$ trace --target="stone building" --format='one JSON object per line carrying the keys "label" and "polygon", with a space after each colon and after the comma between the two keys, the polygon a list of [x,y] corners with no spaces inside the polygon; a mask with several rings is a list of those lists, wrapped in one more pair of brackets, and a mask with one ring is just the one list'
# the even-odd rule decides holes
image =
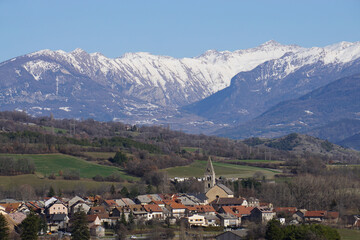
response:
{"label": "stone building", "polygon": [[216,178],[215,173],[212,162],[210,156],[207,163],[207,165],[204,176],[205,180],[204,181],[204,186],[205,194],[208,199],[208,203],[218,198],[227,198],[234,197],[233,193],[229,188],[222,184],[216,183]]}

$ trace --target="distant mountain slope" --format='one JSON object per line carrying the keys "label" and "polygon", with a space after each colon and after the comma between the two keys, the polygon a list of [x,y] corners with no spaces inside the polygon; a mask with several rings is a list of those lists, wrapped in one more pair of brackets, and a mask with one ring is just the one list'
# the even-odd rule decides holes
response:
{"label": "distant mountain slope", "polygon": [[296,98],[301,96],[317,88],[325,85],[339,78],[358,73],[360,68],[360,43],[349,44],[344,42],[339,44],[334,45],[323,48],[317,48],[303,49],[300,51],[286,54],[280,58],[268,61],[247,72],[241,72],[233,78],[230,86],[198,102],[192,104],[183,108],[187,112],[197,114],[209,120],[225,123],[241,123],[250,120],[264,112],[279,102]]}
{"label": "distant mountain slope", "polygon": [[[169,124],[174,128],[190,132],[203,132],[208,133],[227,124],[239,123],[254,118],[279,102],[300,96],[341,77],[352,74],[358,70],[360,65],[360,42],[351,43],[343,42],[322,48],[304,48],[293,45],[282,45],[274,41],[270,41],[255,48],[230,52],[208,51],[199,57],[178,59],[164,56],[155,56],[148,53],[130,53],[115,59],[107,58],[99,53],[87,53],[80,49],[69,52],[44,50],[11,59],[0,64],[0,102],[1,110],[23,110],[34,116],[53,114],[56,118],[91,118],[105,121],[118,120],[134,124]],[[193,103],[206,97],[210,97],[187,108],[187,112],[179,111],[180,107]]]}
{"label": "distant mountain slope", "polygon": [[339,145],[354,149],[360,151],[360,133],[357,133],[337,143],[339,144]]}
{"label": "distant mountain slope", "polygon": [[324,126],[325,124],[345,118],[353,119],[354,118],[359,118],[360,114],[360,74],[343,78],[333,82],[323,87],[317,89],[299,98],[292,100],[282,102],[276,105],[258,117],[244,124],[239,125],[235,127],[223,129],[216,132],[218,135],[236,138],[245,138],[253,136],[260,136],[271,137],[284,135],[291,132],[304,132],[316,127]]}
{"label": "distant mountain slope", "polygon": [[302,47],[291,45],[282,45],[273,41],[270,41],[255,48],[244,50],[218,52],[213,50],[209,51],[198,57],[178,59],[164,56],[157,56],[146,53],[128,53],[119,58],[113,59],[107,58],[99,53],[89,54],[79,48],[71,52],[44,50],[11,59],[0,64],[0,105],[5,109],[21,108],[32,114],[56,112],[57,117],[91,117],[104,120],[111,120],[115,118],[130,119],[134,116],[141,118],[153,119],[155,115],[171,115],[168,110],[175,111],[176,107],[202,99],[230,85],[231,78],[240,71],[247,71],[268,60],[278,58],[289,52],[299,51]]}
{"label": "distant mountain slope", "polygon": [[[292,133],[278,138],[270,139],[266,139],[252,138],[244,140],[243,142],[251,146],[266,147],[282,151],[286,151],[295,155],[301,156],[305,156],[310,154],[314,156],[321,156],[322,158],[326,158],[334,160],[338,160],[342,162],[350,162],[353,160],[357,161],[360,157],[360,153],[356,151],[349,149],[344,148],[340,146],[318,138],[302,134]],[[272,156],[268,155],[267,157],[269,158]]]}
{"label": "distant mountain slope", "polygon": [[329,140],[331,142],[337,143],[347,138],[352,136],[357,133],[360,133],[360,119],[341,119],[339,120],[338,120],[310,130],[306,132],[306,134],[317,137],[323,139]]}

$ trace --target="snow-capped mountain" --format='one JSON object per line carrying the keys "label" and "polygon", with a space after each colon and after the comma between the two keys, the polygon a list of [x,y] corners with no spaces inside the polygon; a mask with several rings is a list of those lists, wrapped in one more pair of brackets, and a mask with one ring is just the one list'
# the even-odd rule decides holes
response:
{"label": "snow-capped mountain", "polygon": [[[1,110],[21,109],[35,115],[47,115],[51,112],[57,117],[93,118],[99,120],[119,120],[132,123],[177,123],[179,118],[188,117],[180,128],[186,130],[191,125],[204,124],[214,128],[214,123],[206,120],[216,120],[220,123],[229,123],[239,116],[254,116],[274,104],[285,99],[297,96],[326,84],[337,76],[341,76],[354,69],[360,56],[360,42],[352,43],[343,42],[323,48],[305,48],[294,45],[282,45],[272,40],[254,48],[231,52],[210,50],[197,57],[180,59],[164,56],[156,56],[149,53],[128,53],[116,59],[108,58],[99,53],[88,53],[78,48],[71,52],[44,50],[11,59],[0,64],[0,102]],[[201,109],[193,107],[192,115],[185,115],[176,109],[200,100],[207,98],[196,105]],[[212,98],[211,104],[201,104]],[[236,109],[235,115],[227,105]],[[334,77],[323,77],[330,72]],[[241,103],[237,96],[236,91],[241,95]],[[289,77],[299,79],[288,82]],[[264,101],[258,109],[256,103]],[[219,94],[224,96],[223,100],[218,98]],[[212,117],[221,114],[222,118]],[[235,93],[230,95],[229,89]],[[257,109],[253,113],[251,109]]]}
{"label": "snow-capped mountain", "polygon": [[301,47],[291,45],[285,46],[274,41],[270,41],[255,48],[231,52],[227,51],[219,52],[211,50],[198,57],[178,59],[164,56],[157,56],[146,53],[128,53],[119,58],[113,59],[107,58],[99,53],[89,54],[79,48],[71,52],[44,50],[11,59],[0,64],[0,103],[3,109],[23,109],[32,114],[47,114],[50,110],[59,117],[91,117],[103,120],[134,118],[152,119],[156,117],[165,116],[180,106],[200,100],[230,85],[231,78],[240,71],[247,71],[268,60],[280,57],[286,53],[299,51]]}
{"label": "snow-capped mountain", "polygon": [[[270,41],[256,48],[245,50],[219,52],[211,50],[198,57],[178,59],[164,56],[156,56],[145,52],[133,53],[128,53],[119,58],[113,59],[107,58],[99,53],[89,54],[79,48],[71,52],[44,50],[23,56],[19,60],[16,58],[1,64],[2,69],[14,61],[22,61],[21,65],[12,70],[20,77],[20,71],[26,70],[37,82],[49,78],[48,73],[53,73],[57,76],[66,75],[80,75],[90,79],[99,84],[112,88],[119,86],[129,95],[151,103],[163,106],[175,106],[182,105],[196,101],[208,96],[228,86],[232,77],[240,71],[247,71],[268,60],[280,57],[288,52],[298,51],[301,47],[295,46],[284,46],[273,41]],[[61,82],[55,79],[52,84],[61,88]],[[56,91],[48,94],[56,94]]]}
{"label": "snow-capped mountain", "polygon": [[303,48],[293,52],[286,53],[282,57],[268,61],[258,66],[253,70],[239,73],[233,78],[230,86],[200,101],[185,107],[186,111],[197,114],[209,120],[226,123],[240,123],[253,119],[271,107],[282,101],[297,98],[317,88],[325,85],[337,79],[357,73],[360,73],[360,42],[352,43],[343,42],[322,48],[315,47],[313,48]]}

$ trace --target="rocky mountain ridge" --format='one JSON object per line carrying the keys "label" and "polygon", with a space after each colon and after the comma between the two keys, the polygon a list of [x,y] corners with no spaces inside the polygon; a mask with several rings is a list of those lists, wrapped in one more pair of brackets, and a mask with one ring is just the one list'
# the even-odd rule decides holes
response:
{"label": "rocky mountain ridge", "polygon": [[[134,124],[170,124],[174,128],[193,132],[194,130],[208,132],[225,125],[248,120],[256,116],[277,103],[306,93],[335,79],[354,72],[358,67],[360,55],[360,42],[350,43],[344,42],[321,48],[304,48],[294,45],[282,45],[274,41],[269,41],[255,48],[231,52],[210,50],[197,57],[180,59],[164,56],[155,56],[148,53],[128,53],[121,57],[113,59],[108,58],[99,53],[88,53],[78,48],[71,52],[44,50],[11,59],[0,64],[0,103],[2,110],[23,110],[33,115],[48,115],[52,112],[56,118],[93,118],[97,120],[117,120]],[[178,108],[194,103],[191,107],[185,107],[186,113]],[[201,105],[209,99],[216,99],[207,104]],[[259,105],[259,99],[264,102]],[[222,100],[219,95],[224,95]]]}
{"label": "rocky mountain ridge", "polygon": [[260,137],[277,137],[285,135],[292,132],[305,133],[318,137],[329,140],[333,142],[338,142],[355,134],[359,131],[360,101],[360,73],[351,76],[339,79],[298,98],[282,102],[272,107],[264,113],[248,122],[220,130],[216,134],[236,138],[244,138],[256,136]]}
{"label": "rocky mountain ridge", "polygon": [[354,74],[359,73],[360,66],[359,43],[350,44],[345,42],[322,48],[318,48],[302,49],[298,52],[288,53],[277,59],[270,60],[258,66],[253,70],[239,73],[233,78],[230,86],[200,101],[185,107],[185,111],[196,114],[215,122],[220,122],[232,124],[246,122],[256,117],[271,107],[281,102],[299,97],[317,88],[325,85],[340,78]]}

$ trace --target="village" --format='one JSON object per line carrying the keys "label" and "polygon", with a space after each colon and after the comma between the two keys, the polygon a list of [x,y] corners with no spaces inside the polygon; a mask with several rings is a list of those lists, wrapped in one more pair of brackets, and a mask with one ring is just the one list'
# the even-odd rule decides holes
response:
{"label": "village", "polygon": [[167,224],[169,226],[184,224],[189,228],[216,228],[224,230],[211,239],[234,239],[243,239],[247,233],[246,227],[249,223],[264,224],[273,219],[278,219],[282,225],[297,225],[303,223],[318,223],[335,226],[341,221],[345,227],[354,228],[360,228],[360,215],[347,216],[346,221],[339,220],[339,212],[333,211],[299,209],[295,206],[275,206],[271,203],[267,203],[255,198],[234,197],[234,193],[226,186],[216,182],[215,172],[210,157],[204,175],[204,193],[197,193],[193,194],[185,193],[152,194],[140,195],[132,199],[128,198],[106,199],[99,195],[91,196],[75,196],[71,198],[59,197],[54,196],[34,201],[19,201],[12,199],[6,199],[0,200],[0,213],[4,215],[12,228],[17,226],[32,212],[40,216],[46,221],[47,231],[39,234],[55,235],[59,238],[70,235],[70,219],[77,212],[82,211],[86,213],[88,227],[91,235],[96,238],[102,238],[106,236],[107,229],[112,229],[121,222],[144,224],[151,221]]}

